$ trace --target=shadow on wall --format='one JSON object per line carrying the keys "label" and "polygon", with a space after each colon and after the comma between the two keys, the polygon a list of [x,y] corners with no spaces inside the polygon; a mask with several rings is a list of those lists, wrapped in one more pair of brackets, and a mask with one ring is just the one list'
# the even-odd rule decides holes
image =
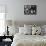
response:
{"label": "shadow on wall", "polygon": [[6,20],[6,26],[24,26],[24,24],[31,25],[35,24],[38,25],[46,25],[46,21],[20,21],[10,20]]}

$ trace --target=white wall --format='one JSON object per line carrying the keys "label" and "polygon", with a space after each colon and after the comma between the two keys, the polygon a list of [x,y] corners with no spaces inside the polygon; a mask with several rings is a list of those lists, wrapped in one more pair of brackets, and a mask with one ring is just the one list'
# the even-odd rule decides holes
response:
{"label": "white wall", "polygon": [[[15,9],[15,14],[16,20],[20,20],[23,21],[21,20],[26,21],[45,21],[46,19],[46,9],[45,11],[46,8],[45,3],[46,5],[46,1],[44,0],[45,1],[39,0],[16,0],[15,5],[16,6]],[[25,16],[24,13],[24,5],[33,5],[31,4],[37,5],[37,15],[35,16],[36,15],[31,16],[33,15],[29,16]]]}
{"label": "white wall", "polygon": [[[7,10],[8,14],[7,14],[6,18],[10,20],[23,21],[46,21],[46,0],[0,0],[0,4],[6,4],[7,6]],[[31,4],[37,5],[37,15],[35,16],[36,15],[32,15],[30,16],[31,15],[28,16],[24,15],[24,5],[33,5]]]}

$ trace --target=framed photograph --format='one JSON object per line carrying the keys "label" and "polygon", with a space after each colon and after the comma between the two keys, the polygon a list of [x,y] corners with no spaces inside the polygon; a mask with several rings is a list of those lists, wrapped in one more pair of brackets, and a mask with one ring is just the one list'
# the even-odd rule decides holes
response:
{"label": "framed photograph", "polygon": [[35,5],[24,5],[24,15],[36,15],[37,13],[37,6]]}

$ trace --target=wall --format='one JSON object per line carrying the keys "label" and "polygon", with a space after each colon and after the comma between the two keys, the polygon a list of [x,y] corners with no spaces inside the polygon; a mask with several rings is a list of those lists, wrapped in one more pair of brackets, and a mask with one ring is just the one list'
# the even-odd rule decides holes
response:
{"label": "wall", "polygon": [[[24,21],[46,21],[46,8],[45,3],[46,5],[46,0],[0,0],[0,4],[6,4],[7,6],[7,10],[6,11],[8,12],[6,16],[6,19],[9,20]],[[24,5],[33,5],[31,4],[36,4],[37,6],[37,15],[35,16],[36,15],[32,15],[30,16],[31,15],[28,16],[24,15]]]}
{"label": "wall", "polygon": [[[45,11],[46,8],[45,3],[46,5],[46,1],[44,0],[45,1],[41,0],[18,0],[20,1],[16,0],[15,4],[16,8],[15,6],[16,11],[15,14],[16,20],[17,20],[21,21],[19,20],[24,21],[46,21],[46,9]],[[26,4],[30,5],[35,4],[37,5],[37,15],[35,16],[36,15],[31,16],[33,15],[29,16],[25,16],[24,13],[24,5],[28,5]]]}
{"label": "wall", "polygon": [[[21,20],[26,21],[41,21],[46,20],[46,11],[45,8],[46,10],[45,2],[46,4],[45,0],[44,3],[42,0],[38,1],[39,0],[35,1],[37,0],[33,1],[35,0],[16,0],[15,3],[15,20],[23,21]],[[34,16],[25,16],[24,13],[24,5],[26,4],[30,4],[28,5],[35,4],[37,5],[37,15],[36,16],[32,15]]]}

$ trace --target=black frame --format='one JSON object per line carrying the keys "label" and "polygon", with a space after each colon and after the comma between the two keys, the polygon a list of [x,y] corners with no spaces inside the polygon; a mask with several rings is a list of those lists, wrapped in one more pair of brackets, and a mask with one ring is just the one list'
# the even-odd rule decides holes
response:
{"label": "black frame", "polygon": [[37,5],[24,5],[24,15],[36,15],[37,13]]}

